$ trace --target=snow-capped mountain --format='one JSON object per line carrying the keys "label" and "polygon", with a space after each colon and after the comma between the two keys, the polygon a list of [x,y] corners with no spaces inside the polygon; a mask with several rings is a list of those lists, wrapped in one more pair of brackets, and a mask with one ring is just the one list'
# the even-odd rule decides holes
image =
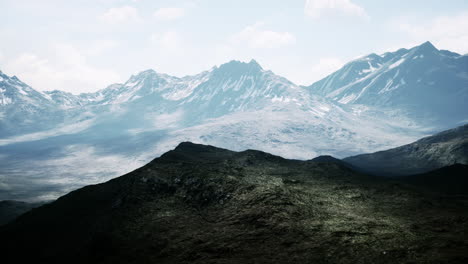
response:
{"label": "snow-capped mountain", "polygon": [[298,98],[298,94],[305,91],[286,79],[276,75],[270,71],[265,71],[256,61],[252,60],[248,63],[237,61],[232,61],[196,75],[179,78],[165,74],[158,73],[153,70],[147,70],[133,76],[126,82],[122,84],[114,84],[98,92],[76,95],[60,91],[46,92],[53,100],[57,104],[67,109],[77,107],[132,104],[134,102],[144,101],[159,104],[159,110],[163,109],[172,110],[179,107],[191,107],[195,111],[192,117],[198,119],[221,116],[230,112],[243,111],[250,109],[259,109],[272,102],[286,100],[293,95]]}
{"label": "snow-capped mountain", "polygon": [[0,138],[54,127],[59,122],[63,122],[63,113],[59,111],[58,107],[47,94],[35,90],[23,82],[19,80],[16,76],[10,77],[0,71]]}
{"label": "snow-capped mountain", "polygon": [[334,73],[308,87],[311,93],[319,94],[342,104],[361,104],[381,108],[399,109],[404,111],[410,116],[440,128],[451,127],[467,119],[468,113],[468,107],[466,103],[468,99],[468,56],[464,56],[448,51],[436,49],[430,42],[426,42],[421,45],[410,49],[401,49],[395,52],[388,52],[381,55],[372,54],[353,61]]}
{"label": "snow-capped mountain", "polygon": [[[196,75],[179,78],[165,74],[158,73],[153,70],[147,70],[133,76],[123,84],[114,84],[98,92],[76,95],[61,91],[44,92],[61,108],[71,113],[77,109],[91,111],[99,115],[110,112],[114,109],[124,110],[128,114],[139,112],[132,118],[138,118],[144,115],[151,117],[151,113],[168,114],[184,112],[182,118],[177,121],[185,126],[201,123],[208,118],[216,118],[232,113],[261,109],[273,104],[282,103],[309,104],[304,98],[308,98],[307,91],[301,88],[284,78],[276,75],[272,72],[264,70],[256,61],[252,60],[248,63],[237,61],[232,61]],[[142,120],[142,124],[146,123]]]}
{"label": "snow-capped mountain", "polygon": [[[326,154],[342,157],[391,148],[406,144],[440,129],[440,123],[415,118],[431,103],[434,111],[450,105],[446,110],[440,110],[439,117],[445,117],[456,106],[462,108],[458,113],[446,118],[448,125],[456,126],[460,118],[468,119],[466,104],[462,103],[467,94],[465,82],[466,56],[435,49],[429,42],[412,49],[377,55],[373,54],[349,63],[339,71],[309,87],[301,87],[263,68],[254,60],[248,62],[232,61],[195,75],[176,77],[150,70],[131,76],[125,83],[115,84],[94,93],[76,95],[60,91],[38,92],[15,78],[2,74],[2,102],[9,102],[1,105],[0,154],[0,199],[44,199],[51,199],[64,192],[83,185],[101,182],[136,168],[174,147],[182,141],[189,141],[237,150],[258,149],[288,158],[307,159]],[[28,129],[18,130],[16,125],[22,122],[28,125]],[[443,81],[447,84],[445,98],[440,90]],[[437,105],[433,98],[436,94],[440,100]],[[18,109],[28,109],[25,114]],[[420,96],[413,95],[419,90]]]}
{"label": "snow-capped mountain", "polygon": [[178,98],[176,108],[181,109],[191,109],[186,112],[185,122],[191,123],[195,121],[199,122],[208,118],[217,118],[228,114],[242,112],[257,110],[280,103],[297,103],[302,100],[301,94],[305,91],[286,79],[274,74],[273,72],[264,70],[254,59],[248,63],[233,61],[212,69],[206,79],[197,86],[193,88],[189,87],[184,89],[185,97]]}

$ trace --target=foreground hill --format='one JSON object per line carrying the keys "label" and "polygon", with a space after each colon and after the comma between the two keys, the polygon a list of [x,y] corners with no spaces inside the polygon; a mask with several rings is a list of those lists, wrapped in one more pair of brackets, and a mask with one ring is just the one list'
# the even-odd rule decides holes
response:
{"label": "foreground hill", "polygon": [[466,125],[442,132],[432,136],[426,137],[410,144],[388,150],[345,158],[344,161],[368,173],[385,176],[400,176],[421,173],[458,163],[463,164],[468,164],[468,123]]}
{"label": "foreground hill", "polygon": [[176,148],[131,173],[102,184],[88,186],[72,192],[54,202],[33,210],[0,229],[0,246],[3,250],[2,263],[16,263],[24,261],[47,263],[356,263],[464,263],[468,261],[466,234],[468,227],[467,198],[444,198],[421,194],[400,184],[360,175],[336,162],[288,160],[259,151],[234,152],[209,146],[183,143]]}

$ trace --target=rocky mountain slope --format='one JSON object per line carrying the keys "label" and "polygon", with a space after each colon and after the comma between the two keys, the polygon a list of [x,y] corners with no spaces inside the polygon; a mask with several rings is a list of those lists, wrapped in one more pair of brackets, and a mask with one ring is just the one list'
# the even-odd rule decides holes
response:
{"label": "rocky mountain slope", "polygon": [[392,149],[368,154],[364,154],[346,158],[345,157],[344,161],[368,173],[387,176],[400,176],[421,173],[458,163],[463,164],[468,164],[468,125],[458,127],[419,140],[413,143]]}
{"label": "rocky mountain slope", "polygon": [[209,146],[183,143],[176,148],[133,172],[105,183],[85,187],[70,193],[54,202],[28,212],[12,223],[0,228],[0,246],[2,250],[2,263],[17,263],[23,261],[54,263],[319,263],[464,263],[468,260],[466,234],[468,228],[467,199],[463,198],[439,197],[419,193],[403,185],[361,175],[336,163],[288,160],[259,151],[234,152]]}

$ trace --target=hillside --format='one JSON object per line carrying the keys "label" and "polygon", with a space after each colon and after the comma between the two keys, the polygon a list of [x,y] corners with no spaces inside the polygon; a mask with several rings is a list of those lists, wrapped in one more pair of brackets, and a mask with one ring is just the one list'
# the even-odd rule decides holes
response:
{"label": "hillside", "polygon": [[288,160],[263,152],[251,150],[236,152],[186,142],[133,172],[105,183],[85,187],[72,192],[54,202],[28,212],[12,223],[0,229],[0,246],[4,251],[2,263],[29,261],[49,263],[312,263],[464,263],[468,260],[466,234],[468,227],[467,198],[439,197],[421,193],[397,183],[363,176],[334,162],[323,162]]}

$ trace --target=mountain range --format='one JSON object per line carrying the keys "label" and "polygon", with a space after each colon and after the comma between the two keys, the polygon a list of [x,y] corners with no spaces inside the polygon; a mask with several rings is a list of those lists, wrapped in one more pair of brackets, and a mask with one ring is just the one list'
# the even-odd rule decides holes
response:
{"label": "mountain range", "polygon": [[408,50],[404,49],[379,55],[373,54],[352,61],[336,72],[310,86],[300,86],[263,68],[254,60],[248,62],[232,61],[193,76],[176,77],[150,70],[132,76],[125,83],[112,85],[98,92],[76,95],[61,91],[38,92],[18,79],[0,72],[0,160],[2,167],[0,174],[0,199],[49,200],[84,185],[98,183],[139,167],[185,140],[214,145],[234,150],[257,149],[293,159],[310,159],[320,155],[332,155],[339,158],[373,152],[403,145],[425,136],[466,123],[468,112],[466,105],[468,90],[468,57],[447,51],[438,50],[429,42]]}

